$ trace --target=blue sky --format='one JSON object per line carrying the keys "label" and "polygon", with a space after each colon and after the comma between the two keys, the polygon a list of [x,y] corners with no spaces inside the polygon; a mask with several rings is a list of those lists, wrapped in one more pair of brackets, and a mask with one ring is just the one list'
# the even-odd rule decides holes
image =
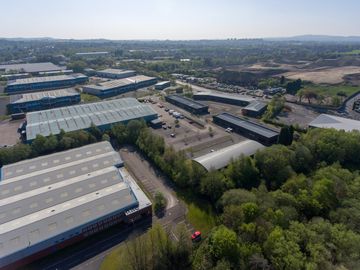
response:
{"label": "blue sky", "polygon": [[233,38],[277,37],[307,34],[342,35],[360,35],[360,0],[0,0],[1,5],[0,28],[0,37],[45,37],[68,38],[98,38],[121,39],[210,39]]}

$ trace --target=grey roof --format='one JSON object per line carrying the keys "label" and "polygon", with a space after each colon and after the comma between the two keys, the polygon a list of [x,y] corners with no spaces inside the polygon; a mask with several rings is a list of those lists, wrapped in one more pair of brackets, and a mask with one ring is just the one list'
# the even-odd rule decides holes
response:
{"label": "grey roof", "polygon": [[333,128],[337,130],[346,130],[344,131],[360,130],[360,121],[345,118],[331,115],[327,114],[321,114],[311,122],[309,124],[310,127],[325,128]]}
{"label": "grey roof", "polygon": [[14,64],[4,65],[0,65],[0,70],[5,68],[5,72],[13,71],[14,70],[18,71],[22,71],[30,73],[44,72],[49,71],[56,71],[64,69],[64,67],[61,67],[49,62],[44,62],[40,63],[30,63]]}
{"label": "grey roof", "polygon": [[225,167],[229,164],[232,159],[238,158],[243,155],[246,156],[250,156],[254,154],[259,150],[266,147],[261,144],[252,140],[246,140],[239,143],[223,148],[220,150],[212,152],[194,159],[193,160],[202,165],[208,171],[212,169],[218,170]]}
{"label": "grey roof", "polygon": [[74,88],[65,88],[67,89],[63,89],[48,91],[36,92],[30,93],[11,95],[10,98],[10,103],[12,104],[17,103],[21,103],[35,101],[45,99],[50,99],[69,96],[73,96],[80,95]]}
{"label": "grey roof", "polygon": [[37,83],[47,82],[58,81],[63,81],[70,80],[78,78],[87,78],[87,76],[77,73],[79,74],[60,75],[55,76],[35,77],[19,79],[17,79],[13,81],[8,82],[7,86],[16,85],[28,84]]}
{"label": "grey roof", "polygon": [[205,107],[209,107],[207,105],[189,98],[183,96],[177,95],[168,95],[167,98],[186,105],[195,109],[200,109]]}
{"label": "grey roof", "polygon": [[130,74],[137,73],[133,70],[127,70],[119,69],[107,68],[109,69],[105,69],[103,70],[97,71],[97,73],[104,74],[108,74],[121,75]]}
{"label": "grey roof", "polygon": [[253,132],[267,138],[272,138],[276,136],[278,136],[278,132],[271,129],[262,125],[244,119],[228,113],[223,113],[216,116],[218,118],[226,121],[240,127]]}
{"label": "grey roof", "polygon": [[250,111],[258,112],[262,110],[267,107],[267,104],[259,101],[254,101],[252,102],[248,105],[243,109]]}
{"label": "grey roof", "polygon": [[161,86],[167,84],[171,83],[169,82],[171,81],[161,81],[163,82],[159,82],[154,86]]}
{"label": "grey roof", "polygon": [[249,103],[254,101],[254,99],[250,97],[239,95],[230,94],[226,94],[214,92],[199,92],[194,94],[194,96],[200,97],[203,96],[216,97],[233,100],[245,102],[249,102]]}
{"label": "grey roof", "polygon": [[[28,248],[53,237],[59,240],[63,237],[62,233],[66,232],[112,213],[124,209],[124,212],[139,206],[137,198],[130,186],[115,166],[122,162],[119,155],[107,141],[90,145],[9,165],[2,167],[3,178],[0,182],[1,195],[0,200],[0,259],[8,255],[27,248],[25,253],[30,252],[34,253],[40,250],[28,249]],[[35,248],[43,249],[44,245]],[[0,267],[5,260],[1,260]]]}
{"label": "grey roof", "polygon": [[119,99],[65,107],[27,113],[26,117],[27,121],[26,132],[27,140],[33,140],[39,134],[46,136],[59,134],[62,128],[66,132],[89,128],[92,123],[97,126],[99,126],[127,121],[157,114],[149,105],[140,103],[135,98],[124,98]]}
{"label": "grey roof", "polygon": [[102,55],[107,54],[110,52],[102,51],[100,52],[80,52],[76,53],[76,55],[80,56],[84,55],[82,56],[91,55]]}
{"label": "grey roof", "polygon": [[142,75],[136,75],[138,76],[134,76],[126,78],[120,79],[112,80],[91,85],[87,85],[83,88],[96,89],[94,90],[105,91],[115,89],[121,87],[143,82],[146,81],[155,79],[154,77],[150,77]]}

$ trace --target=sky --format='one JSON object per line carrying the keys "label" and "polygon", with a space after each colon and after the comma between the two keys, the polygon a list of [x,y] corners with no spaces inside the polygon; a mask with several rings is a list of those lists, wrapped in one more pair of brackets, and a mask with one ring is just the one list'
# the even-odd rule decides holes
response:
{"label": "sky", "polygon": [[196,39],[256,38],[269,37],[284,37],[307,34],[322,35],[360,36],[360,0],[0,0],[1,7],[0,24],[0,37],[44,37],[86,39],[102,38],[122,40],[137,39],[169,39],[173,40]]}

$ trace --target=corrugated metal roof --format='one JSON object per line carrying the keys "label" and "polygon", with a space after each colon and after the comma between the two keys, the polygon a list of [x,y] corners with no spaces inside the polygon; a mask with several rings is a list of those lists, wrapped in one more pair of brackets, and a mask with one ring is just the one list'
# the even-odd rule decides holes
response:
{"label": "corrugated metal roof", "polygon": [[35,77],[27,78],[17,79],[13,81],[8,82],[7,86],[19,85],[23,85],[37,83],[52,82],[59,81],[63,81],[72,80],[78,78],[86,78],[88,77],[82,74],[78,73],[77,74],[65,75],[49,76],[39,77]]}
{"label": "corrugated metal roof", "polygon": [[126,78],[113,80],[90,85],[86,85],[83,90],[90,89],[94,89],[100,91],[106,91],[114,89],[121,87],[143,82],[155,79],[154,77],[150,77],[143,75],[136,75],[138,76],[134,76]]}
{"label": "corrugated metal roof", "polygon": [[[36,135],[40,134],[44,136],[55,135],[59,133],[62,128],[65,131],[81,130],[90,127],[92,123],[99,126],[102,125],[111,124],[158,114],[147,104],[142,104],[132,97],[112,100],[99,102],[52,109],[42,111],[27,113],[27,121],[26,132],[27,140],[31,140],[35,139]],[[109,113],[113,117],[106,117]]]}
{"label": "corrugated metal roof", "polygon": [[74,88],[65,88],[67,89],[63,89],[48,91],[37,92],[21,94],[13,95],[10,96],[10,103],[14,104],[15,103],[22,103],[26,102],[42,100],[42,99],[55,98],[71,96],[80,95]]}
{"label": "corrugated metal roof", "polygon": [[229,146],[217,151],[212,152],[194,159],[193,160],[202,165],[205,169],[209,171],[212,169],[218,170],[225,167],[229,164],[232,159],[238,158],[243,155],[246,156],[250,156],[254,154],[259,150],[265,148],[265,146],[255,141],[251,140],[246,140],[239,143]]}
{"label": "corrugated metal roof", "polygon": [[246,96],[230,94],[226,94],[214,92],[199,92],[194,94],[194,97],[203,97],[201,96],[208,97],[217,97],[225,99],[234,100],[244,102],[249,102],[249,103],[254,101],[254,99],[250,97]]}
{"label": "corrugated metal roof", "polygon": [[259,101],[254,101],[252,102],[248,105],[245,107],[244,108],[245,110],[257,112],[260,111],[266,107],[267,107],[267,104]]}
{"label": "corrugated metal roof", "polygon": [[271,138],[275,136],[278,136],[278,132],[275,131],[269,128],[250,121],[244,119],[228,113],[222,113],[214,117],[218,118],[248,130],[260,135],[261,135],[267,138]]}
{"label": "corrugated metal roof", "polygon": [[360,130],[360,121],[345,118],[331,115],[327,114],[321,114],[311,122],[309,124],[310,127],[327,128],[333,128],[337,130],[351,131],[354,130]]}
{"label": "corrugated metal roof", "polygon": [[183,96],[177,95],[170,95],[165,98],[172,100],[173,100],[180,103],[184,104],[195,109],[200,109],[206,107],[207,107],[207,105],[189,98]]}
{"label": "corrugated metal roof", "polygon": [[[58,153],[3,166],[3,178],[0,182],[0,258],[24,249],[51,238],[59,240],[64,237],[69,237],[61,234],[114,212],[120,210],[126,211],[138,207],[138,202],[128,182],[114,165],[122,163],[120,156],[111,146],[109,142],[98,143]],[[27,252],[36,253],[36,249],[27,249]],[[55,243],[48,243],[49,247]]]}
{"label": "corrugated metal roof", "polygon": [[17,70],[15,71],[22,71],[30,73],[44,72],[49,71],[59,71],[64,69],[64,67],[61,67],[54,64],[50,62],[42,62],[40,63],[28,63],[14,64],[4,65],[0,65],[0,69],[5,69],[6,72]]}

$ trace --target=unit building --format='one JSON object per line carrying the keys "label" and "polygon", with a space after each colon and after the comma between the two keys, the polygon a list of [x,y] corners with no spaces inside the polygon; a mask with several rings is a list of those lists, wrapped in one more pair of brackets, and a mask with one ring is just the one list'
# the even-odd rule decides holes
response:
{"label": "unit building", "polygon": [[113,69],[108,68],[110,69],[99,70],[101,71],[96,71],[97,76],[102,77],[113,79],[121,79],[129,77],[134,76],[136,75],[136,71],[132,70]]}
{"label": "unit building", "polygon": [[109,52],[103,51],[101,52],[79,52],[75,54],[76,56],[86,58],[93,58],[107,56],[109,55]]}
{"label": "unit building", "polygon": [[204,167],[208,171],[221,169],[227,166],[233,160],[238,158],[242,156],[251,156],[255,154],[259,150],[265,148],[265,146],[255,141],[251,140],[246,140],[241,142],[221,149],[204,155],[193,159],[197,163]]}
{"label": "unit building", "polygon": [[13,81],[8,82],[7,86],[5,87],[5,91],[10,94],[31,92],[42,91],[53,89],[57,89],[61,88],[72,87],[78,84],[82,84],[88,81],[88,77],[82,74],[73,74],[69,75],[63,75],[40,77],[36,77],[20,79]]}
{"label": "unit building", "polygon": [[47,91],[30,93],[11,95],[10,98],[10,102],[7,106],[8,110],[11,114],[29,112],[33,111],[44,110],[58,107],[67,106],[79,103],[81,100],[80,93],[73,88],[66,88],[68,89],[63,89]]}
{"label": "unit building", "polygon": [[158,90],[162,90],[168,87],[170,87],[171,84],[170,81],[164,81],[160,82],[155,85],[155,89]]}
{"label": "unit building", "polygon": [[259,101],[254,101],[242,109],[242,114],[247,116],[254,117],[259,117],[265,112],[267,108],[267,104]]}
{"label": "unit building", "polygon": [[155,78],[142,75],[138,75],[136,76],[126,78],[103,82],[91,85],[87,85],[83,87],[83,92],[95,95],[101,98],[105,98],[119,95],[130,91],[134,91],[140,88],[150,86],[157,83],[157,79]]}
{"label": "unit building", "polygon": [[39,73],[39,72],[60,71],[66,68],[62,67],[61,67],[49,62],[41,62],[39,63],[28,63],[14,64],[0,65],[0,72],[9,73],[15,73],[13,72],[22,73],[29,73],[35,75]]}
{"label": "unit building", "polygon": [[113,100],[77,105],[27,113],[26,118],[27,123],[26,128],[26,141],[31,141],[35,139],[38,134],[46,136],[59,134],[62,129],[66,132],[80,130],[86,130],[93,124],[103,131],[111,128],[111,125],[118,123],[126,123],[132,120],[138,119],[142,119],[148,122],[157,118],[157,114],[149,105],[140,103],[135,98],[123,98]]}
{"label": "unit building", "polygon": [[82,147],[49,155],[23,161],[5,166],[1,168],[0,198],[0,269],[17,269],[32,261],[50,254],[62,248],[121,222],[131,222],[151,214],[151,202],[142,191],[123,166],[123,162],[118,153],[114,150],[109,142],[101,142]]}
{"label": "unit building", "polygon": [[238,95],[223,94],[219,93],[211,92],[201,92],[193,94],[193,98],[196,100],[205,101],[211,101],[229,104],[232,105],[242,106],[246,106],[250,104],[250,103],[254,101],[254,99],[249,97]]}
{"label": "unit building", "polygon": [[207,105],[194,100],[180,95],[169,95],[165,97],[166,101],[175,105],[190,112],[194,114],[205,114],[209,113],[208,111],[208,107]]}
{"label": "unit building", "polygon": [[223,127],[228,128],[232,128],[236,132],[248,138],[259,142],[265,145],[270,145],[277,142],[277,137],[278,139],[279,132],[276,131],[264,126],[259,124],[236,116],[228,113],[222,113],[213,117],[213,122]]}

